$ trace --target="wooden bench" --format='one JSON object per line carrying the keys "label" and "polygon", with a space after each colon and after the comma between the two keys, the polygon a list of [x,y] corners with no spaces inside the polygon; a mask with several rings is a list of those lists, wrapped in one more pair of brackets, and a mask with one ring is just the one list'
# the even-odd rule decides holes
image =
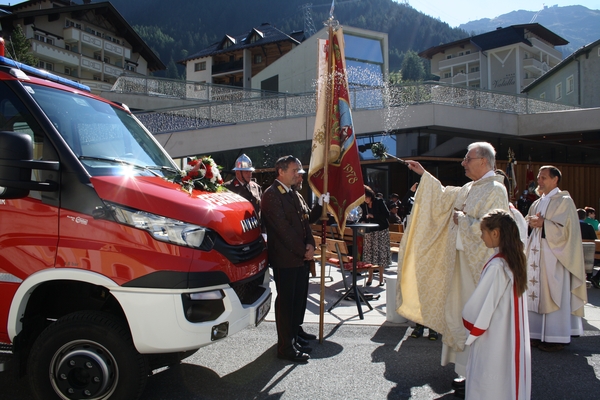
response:
{"label": "wooden bench", "polygon": [[[327,248],[328,263],[337,267],[340,268],[345,288],[348,289],[348,287],[345,276],[345,272],[352,272],[352,265],[353,261],[352,256],[349,255],[347,244],[344,240],[328,239],[326,244]],[[357,261],[356,268],[357,273],[368,272],[368,277],[365,283],[368,287],[372,283],[374,270],[379,272],[379,284],[381,287],[384,283],[383,277],[384,267],[361,261]]]}
{"label": "wooden bench", "polygon": [[403,225],[401,224],[391,223],[389,226],[390,233],[391,232],[398,232],[403,233]]}
{"label": "wooden bench", "polygon": [[390,230],[390,249],[392,253],[398,253],[399,251],[400,242],[401,242],[403,235],[403,233],[399,232],[391,232]]}

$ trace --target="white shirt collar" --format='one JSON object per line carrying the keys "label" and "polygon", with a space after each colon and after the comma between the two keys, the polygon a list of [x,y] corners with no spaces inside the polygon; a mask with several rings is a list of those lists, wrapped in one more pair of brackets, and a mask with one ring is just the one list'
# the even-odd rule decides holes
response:
{"label": "white shirt collar", "polygon": [[490,170],[479,179],[473,182],[476,182],[485,178],[491,177],[495,176],[495,174],[494,170]]}

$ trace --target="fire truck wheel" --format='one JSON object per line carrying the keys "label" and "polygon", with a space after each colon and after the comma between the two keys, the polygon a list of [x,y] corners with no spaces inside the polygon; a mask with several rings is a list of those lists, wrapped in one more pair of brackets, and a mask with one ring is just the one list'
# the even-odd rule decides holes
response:
{"label": "fire truck wheel", "polygon": [[116,318],[106,313],[94,311],[81,311],[64,316],[46,328],[37,339],[32,347],[28,362],[28,372],[31,389],[37,399],[65,399],[135,399],[139,398],[145,386],[149,371],[146,357],[139,354],[134,347],[128,328]]}

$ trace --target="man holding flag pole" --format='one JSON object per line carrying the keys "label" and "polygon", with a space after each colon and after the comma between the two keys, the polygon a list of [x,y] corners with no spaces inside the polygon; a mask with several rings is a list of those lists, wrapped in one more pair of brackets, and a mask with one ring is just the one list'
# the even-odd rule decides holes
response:
{"label": "man holding flag pole", "polygon": [[[327,212],[333,215],[341,231],[345,229],[346,219],[351,210],[363,202],[364,198],[363,180],[355,134],[353,128],[350,107],[344,50],[344,38],[342,29],[333,18],[334,2],[332,2],[330,17],[326,23],[329,28],[329,37],[327,41],[319,39],[317,102],[316,118],[308,176],[309,186],[319,198],[319,202],[323,207],[321,218],[322,223],[321,244],[321,265],[325,266],[325,260]],[[319,334],[320,344],[323,340],[325,269],[321,267],[321,276]]]}

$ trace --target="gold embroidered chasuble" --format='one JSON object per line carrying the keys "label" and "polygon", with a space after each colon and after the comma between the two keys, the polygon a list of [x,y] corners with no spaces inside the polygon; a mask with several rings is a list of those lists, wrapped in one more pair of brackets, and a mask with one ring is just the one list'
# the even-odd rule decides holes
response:
{"label": "gold embroidered chasuble", "polygon": [[[466,331],[462,323],[462,310],[480,278],[481,270],[495,250],[487,248],[481,239],[480,220],[488,212],[497,208],[508,210],[508,202],[506,190],[500,177],[495,176],[483,178],[477,181],[468,183],[461,187],[444,186],[426,171],[422,177],[416,193],[409,226],[403,237],[398,256],[398,271],[399,275],[397,296],[398,313],[410,320],[427,326],[443,334],[443,343],[458,351],[462,351],[466,337]],[[456,226],[452,219],[454,209],[462,210],[465,214]],[[460,268],[460,276],[453,277],[456,268]],[[468,280],[468,288],[460,281]]]}
{"label": "gold embroidered chasuble", "polygon": [[[527,291],[529,310],[542,314],[550,313],[559,310],[561,302],[561,288],[564,283],[557,280],[556,268],[566,268],[570,273],[571,311],[573,315],[583,317],[584,305],[587,301],[587,294],[585,282],[585,270],[579,221],[574,202],[567,191],[560,191],[552,196],[545,212],[543,213],[546,251],[552,251],[551,257],[541,257],[540,249],[544,250],[540,228],[534,229],[530,235],[527,247],[528,271],[528,287]],[[541,199],[537,199],[529,209],[528,216],[532,216],[539,212]]]}

